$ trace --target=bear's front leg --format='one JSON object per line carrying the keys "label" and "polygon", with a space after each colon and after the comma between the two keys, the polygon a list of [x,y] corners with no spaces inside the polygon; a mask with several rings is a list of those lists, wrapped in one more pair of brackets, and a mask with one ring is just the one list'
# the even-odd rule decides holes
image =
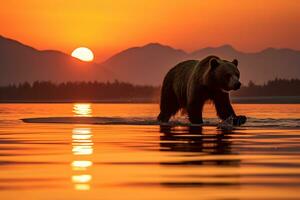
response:
{"label": "bear's front leg", "polygon": [[230,102],[229,95],[229,94],[222,91],[217,91],[216,93],[215,91],[213,98],[213,102],[214,102],[217,113],[217,115],[221,118],[219,119],[225,120],[231,116],[235,118],[236,116],[235,112],[234,111]]}
{"label": "bear's front leg", "polygon": [[204,101],[199,101],[201,102],[194,102],[189,105],[188,104],[187,111],[189,119],[190,122],[194,124],[202,124],[203,122],[202,115],[202,111],[204,103]]}
{"label": "bear's front leg", "polygon": [[233,119],[233,125],[235,126],[239,126],[245,123],[246,123],[247,119],[246,116],[242,115],[238,116],[234,116]]}
{"label": "bear's front leg", "polygon": [[229,94],[221,91],[217,92],[216,92],[214,97],[213,100],[216,108],[217,114],[220,118],[220,119],[225,120],[232,116],[233,120],[233,125],[235,126],[239,126],[245,123],[247,119],[246,120],[246,116],[236,116],[236,115],[230,102]]}

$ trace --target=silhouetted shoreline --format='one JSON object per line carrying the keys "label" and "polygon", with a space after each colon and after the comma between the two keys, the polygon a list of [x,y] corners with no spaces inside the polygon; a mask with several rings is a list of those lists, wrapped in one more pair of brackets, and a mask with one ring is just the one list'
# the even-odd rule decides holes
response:
{"label": "silhouetted shoreline", "polygon": [[[160,96],[160,86],[140,85],[136,85],[129,83],[116,81],[112,82],[75,82],[55,83],[48,81],[36,81],[32,83],[28,83],[14,84],[0,87],[0,103],[61,103],[82,102],[105,103],[158,103]],[[300,103],[300,79],[276,79],[269,81],[263,85],[257,85],[253,82],[249,82],[248,86],[243,86],[240,90],[231,92],[232,102],[235,103],[272,103],[276,104],[293,103]]]}
{"label": "silhouetted shoreline", "polygon": [[[0,100],[0,104],[3,103],[103,103],[112,104],[117,103],[115,104],[122,103],[148,103],[150,104],[155,103],[159,103],[159,101],[157,100],[141,99],[118,99],[96,100],[77,100],[67,99],[65,100]],[[300,104],[300,96],[267,96],[263,97],[232,97],[232,103],[239,104]]]}

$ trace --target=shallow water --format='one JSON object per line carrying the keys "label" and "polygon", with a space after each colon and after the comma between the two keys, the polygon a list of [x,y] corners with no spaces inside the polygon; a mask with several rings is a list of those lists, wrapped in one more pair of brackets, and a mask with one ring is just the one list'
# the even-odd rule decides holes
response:
{"label": "shallow water", "polygon": [[[215,126],[195,127],[191,128],[181,126],[171,127],[162,127],[150,124],[141,124],[129,125],[133,118],[148,122],[154,119],[158,111],[158,105],[154,104],[0,104],[0,199],[186,199],[300,199],[300,105],[295,105],[240,104],[234,105],[237,113],[246,115],[251,118],[246,125],[238,129],[230,131],[217,130]],[[24,123],[19,119],[36,117],[110,117],[112,122],[121,119],[128,124],[83,124]],[[207,106],[204,115],[208,122],[217,122],[212,106]],[[177,116],[174,121],[185,121],[183,117]]]}

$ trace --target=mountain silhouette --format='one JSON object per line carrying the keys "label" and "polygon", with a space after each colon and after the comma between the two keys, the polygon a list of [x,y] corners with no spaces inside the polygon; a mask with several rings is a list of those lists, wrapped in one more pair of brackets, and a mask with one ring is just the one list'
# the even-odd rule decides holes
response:
{"label": "mountain silhouette", "polygon": [[239,60],[239,68],[241,72],[241,80],[245,85],[251,80],[258,84],[262,84],[277,77],[280,78],[300,78],[300,51],[289,49],[279,49],[269,48],[259,52],[251,53],[240,52],[229,45],[225,45],[218,47],[211,47],[205,48],[189,53],[166,46],[158,44],[150,44],[142,47],[131,48],[115,55],[103,64],[114,72],[119,79],[139,84],[152,84],[156,85],[161,84],[164,76],[168,70],[179,62],[183,60],[195,59],[200,60],[209,55],[216,55],[224,59],[230,60],[237,59]]}
{"label": "mountain silhouette", "polygon": [[20,43],[20,42],[6,38],[0,36],[0,85],[6,85],[12,83],[17,83],[26,81],[31,82],[37,80],[50,80],[55,82],[76,81],[104,81],[116,79],[137,84],[143,84],[160,85],[167,71],[179,62],[190,59],[196,59],[200,60],[209,55],[215,55],[228,60],[232,60],[235,58],[239,60],[239,68],[241,72],[241,80],[245,85],[251,80],[259,84],[275,78],[300,78],[300,51],[289,49],[282,49],[268,48],[262,51],[254,53],[247,53],[239,51],[229,45],[225,45],[217,47],[209,47],[200,49],[190,53],[164,45],[157,43],[151,43],[144,46],[130,48],[116,54],[107,60],[100,64],[92,62],[83,62],[64,53],[52,50],[41,51]]}
{"label": "mountain silhouette", "polygon": [[136,47],[130,48],[115,55],[110,58],[102,64],[104,67],[109,69],[113,71],[118,79],[124,81],[140,84],[153,84],[157,85],[162,82],[162,78],[165,74],[169,68],[186,57],[188,55],[183,51],[174,49],[168,46],[166,46],[156,43],[151,43],[141,47]]}
{"label": "mountain silhouette", "polygon": [[233,60],[235,58],[239,60],[239,69],[241,72],[241,80],[245,85],[251,80],[258,84],[262,84],[266,82],[275,78],[284,78],[288,79],[293,78],[300,78],[300,51],[289,49],[282,49],[268,48],[262,51],[254,53],[246,53],[238,51],[229,45],[225,45],[218,47],[201,49],[197,51],[191,53],[188,57],[191,59],[198,59],[213,54],[225,59],[229,60]]}
{"label": "mountain silhouette", "polygon": [[50,80],[56,82],[70,81],[105,80],[112,77],[112,73],[108,70],[100,67],[100,65],[92,62],[84,62],[64,53],[52,50],[47,50],[41,51],[21,43],[17,41],[0,36],[0,85],[5,85],[13,83],[28,82],[32,82],[38,80]]}

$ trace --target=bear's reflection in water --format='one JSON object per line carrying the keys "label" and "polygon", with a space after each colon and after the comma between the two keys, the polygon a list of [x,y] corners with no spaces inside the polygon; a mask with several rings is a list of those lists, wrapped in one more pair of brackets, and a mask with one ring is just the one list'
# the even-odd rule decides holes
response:
{"label": "bear's reflection in water", "polygon": [[[170,162],[160,162],[160,166],[170,167],[180,169],[180,173],[169,174],[167,175],[161,175],[168,180],[166,181],[161,181],[159,185],[163,187],[221,187],[236,186],[240,185],[238,180],[240,176],[235,170],[228,173],[227,169],[234,169],[240,166],[241,160],[236,158],[236,156],[231,156],[234,154],[232,150],[231,131],[219,131],[215,132],[215,130],[209,131],[205,130],[201,127],[173,127],[161,126],[160,129],[161,134],[160,139],[160,151],[169,151],[177,153],[178,157],[177,161]],[[184,167],[190,167],[192,168],[181,168]]]}
{"label": "bear's reflection in water", "polygon": [[[197,160],[182,161],[174,163],[160,163],[163,165],[214,165],[235,166],[239,166],[241,160],[237,159],[232,159],[232,157],[227,159],[225,155],[232,155],[237,153],[232,153],[231,143],[232,145],[231,137],[232,131],[224,130],[219,130],[215,133],[206,133],[202,127],[179,127],[161,126],[160,129],[161,134],[160,139],[160,151],[187,152],[192,152],[196,153],[199,152],[199,154],[196,154]],[[214,155],[214,157],[209,159],[204,158],[208,155]],[[201,159],[201,155],[203,155],[203,159]],[[187,156],[191,156],[188,153]],[[219,155],[223,155],[225,156],[217,156]]]}

